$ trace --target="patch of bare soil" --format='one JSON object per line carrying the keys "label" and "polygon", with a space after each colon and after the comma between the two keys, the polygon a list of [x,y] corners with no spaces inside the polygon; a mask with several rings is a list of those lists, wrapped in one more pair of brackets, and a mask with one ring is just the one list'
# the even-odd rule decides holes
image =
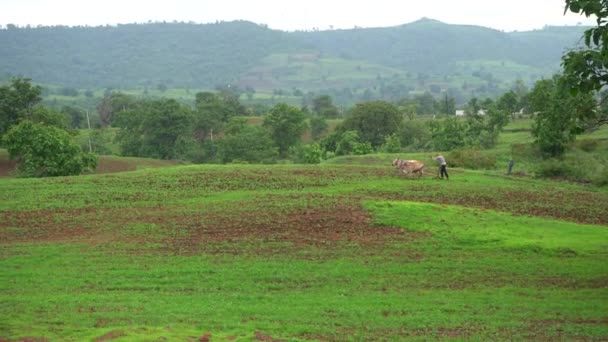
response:
{"label": "patch of bare soil", "polygon": [[586,325],[596,325],[600,327],[606,326],[608,323],[608,319],[601,319],[595,320],[591,319],[585,320],[567,320],[559,318],[555,319],[537,320],[528,322],[528,326],[525,330],[525,335],[529,340],[538,341],[569,341],[574,340],[579,341],[606,340],[603,338],[593,339],[588,336],[573,336],[565,332],[562,326],[567,324]]}
{"label": "patch of bare soil", "polygon": [[[230,217],[210,215],[196,222],[185,222],[189,235],[166,240],[168,250],[184,253],[202,250],[214,252],[214,245],[228,243],[245,244],[255,241],[271,246],[277,243],[288,245],[298,248],[305,247],[326,248],[330,249],[344,243],[353,243],[365,248],[373,248],[391,241],[405,242],[427,236],[420,233],[408,232],[402,229],[374,225],[369,215],[357,206],[346,205],[328,208],[302,209],[284,214],[267,214],[256,212],[241,213],[237,216]],[[270,250],[258,249],[258,252],[265,252],[274,254],[270,246]],[[224,248],[221,252],[232,252]]]}
{"label": "patch of bare soil", "polygon": [[16,161],[8,160],[0,160],[0,177],[2,177],[11,176],[12,174],[16,169]]}
{"label": "patch of bare soil", "polygon": [[264,341],[277,342],[281,342],[285,340],[280,339],[276,339],[271,336],[258,331],[256,331],[254,335],[254,340],[257,341]]}
{"label": "patch of bare soil", "polygon": [[[308,207],[283,211],[275,209],[260,210],[237,208],[229,212],[222,208],[215,210],[208,209],[185,214],[174,210],[159,208],[91,208],[21,211],[6,211],[0,213],[0,241],[4,243],[57,241],[85,243],[95,245],[111,242],[144,243],[160,243],[167,252],[178,254],[194,254],[202,252],[240,254],[249,252],[275,254],[302,248],[324,249],[330,252],[339,245],[352,244],[362,247],[360,253],[364,254],[390,242],[402,243],[428,237],[426,233],[411,232],[404,229],[374,225],[370,216],[357,203],[345,202],[329,207]],[[126,234],[125,229],[136,224],[152,224],[156,230],[151,234],[133,232]],[[415,260],[421,259],[421,255],[404,251],[404,257]]]}
{"label": "patch of bare soil", "polygon": [[371,192],[370,196],[387,200],[403,200],[442,204],[466,206],[472,208],[489,209],[506,212],[518,215],[535,216],[564,220],[580,223],[593,224],[608,224],[608,208],[605,195],[592,192],[562,192],[558,191],[547,193],[513,190],[492,193],[485,195],[461,193],[455,194],[444,193],[429,195],[433,191],[419,191],[413,189],[407,193]]}
{"label": "patch of bare soil", "polygon": [[120,330],[112,330],[103,335],[94,339],[95,342],[101,342],[110,341],[125,336],[125,332]]}

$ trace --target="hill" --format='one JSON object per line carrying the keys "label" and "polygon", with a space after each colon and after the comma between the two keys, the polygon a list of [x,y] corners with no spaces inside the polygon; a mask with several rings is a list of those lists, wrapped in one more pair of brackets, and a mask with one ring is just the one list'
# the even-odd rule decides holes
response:
{"label": "hill", "polygon": [[42,83],[85,89],[114,88],[207,88],[230,83],[259,90],[300,88],[310,90],[354,88],[354,92],[398,85],[401,94],[417,90],[451,90],[470,94],[473,90],[481,94],[490,93],[518,78],[528,81],[550,74],[558,69],[562,52],[578,42],[585,27],[547,27],[542,30],[508,33],[477,26],[451,25],[429,19],[395,27],[303,32],[282,32],[245,21],[225,22],[212,24],[164,23],[134,24],[99,27],[66,27],[10,28],[0,30],[0,78],[6,79],[15,75],[24,75]]}

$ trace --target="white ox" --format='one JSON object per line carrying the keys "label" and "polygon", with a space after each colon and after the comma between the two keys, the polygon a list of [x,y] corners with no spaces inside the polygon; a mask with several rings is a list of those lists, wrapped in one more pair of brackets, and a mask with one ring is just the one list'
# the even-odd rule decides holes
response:
{"label": "white ox", "polygon": [[419,176],[423,175],[423,171],[425,164],[419,161],[415,160],[407,160],[395,159],[392,164],[393,166],[397,167],[399,171],[407,175],[414,174],[418,173],[418,177]]}

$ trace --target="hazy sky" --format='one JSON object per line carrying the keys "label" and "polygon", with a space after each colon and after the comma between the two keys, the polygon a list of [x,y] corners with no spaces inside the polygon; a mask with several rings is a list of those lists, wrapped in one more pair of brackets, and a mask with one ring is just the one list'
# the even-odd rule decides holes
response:
{"label": "hazy sky", "polygon": [[354,0],[335,1],[327,0],[170,0],[166,1],[144,0],[0,0],[0,25],[15,24],[20,26],[31,25],[97,25],[154,21],[189,21],[204,23],[242,19],[284,30],[292,30],[365,27],[381,27],[398,25],[414,21],[423,17],[433,18],[447,23],[479,25],[506,31],[536,29],[548,25],[560,25],[593,24],[594,20],[573,14],[564,15],[564,0]]}

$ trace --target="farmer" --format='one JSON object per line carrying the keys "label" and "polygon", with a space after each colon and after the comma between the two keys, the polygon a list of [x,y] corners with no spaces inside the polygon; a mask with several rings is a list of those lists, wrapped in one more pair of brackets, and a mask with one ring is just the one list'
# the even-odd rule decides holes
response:
{"label": "farmer", "polygon": [[508,164],[508,168],[507,175],[511,175],[514,164],[515,163],[512,157],[511,158]]}
{"label": "farmer", "polygon": [[446,167],[447,165],[444,156],[443,156],[440,154],[436,154],[436,156],[432,158],[440,162],[440,175],[442,180],[445,173],[445,175],[446,179],[449,180],[449,178]]}

